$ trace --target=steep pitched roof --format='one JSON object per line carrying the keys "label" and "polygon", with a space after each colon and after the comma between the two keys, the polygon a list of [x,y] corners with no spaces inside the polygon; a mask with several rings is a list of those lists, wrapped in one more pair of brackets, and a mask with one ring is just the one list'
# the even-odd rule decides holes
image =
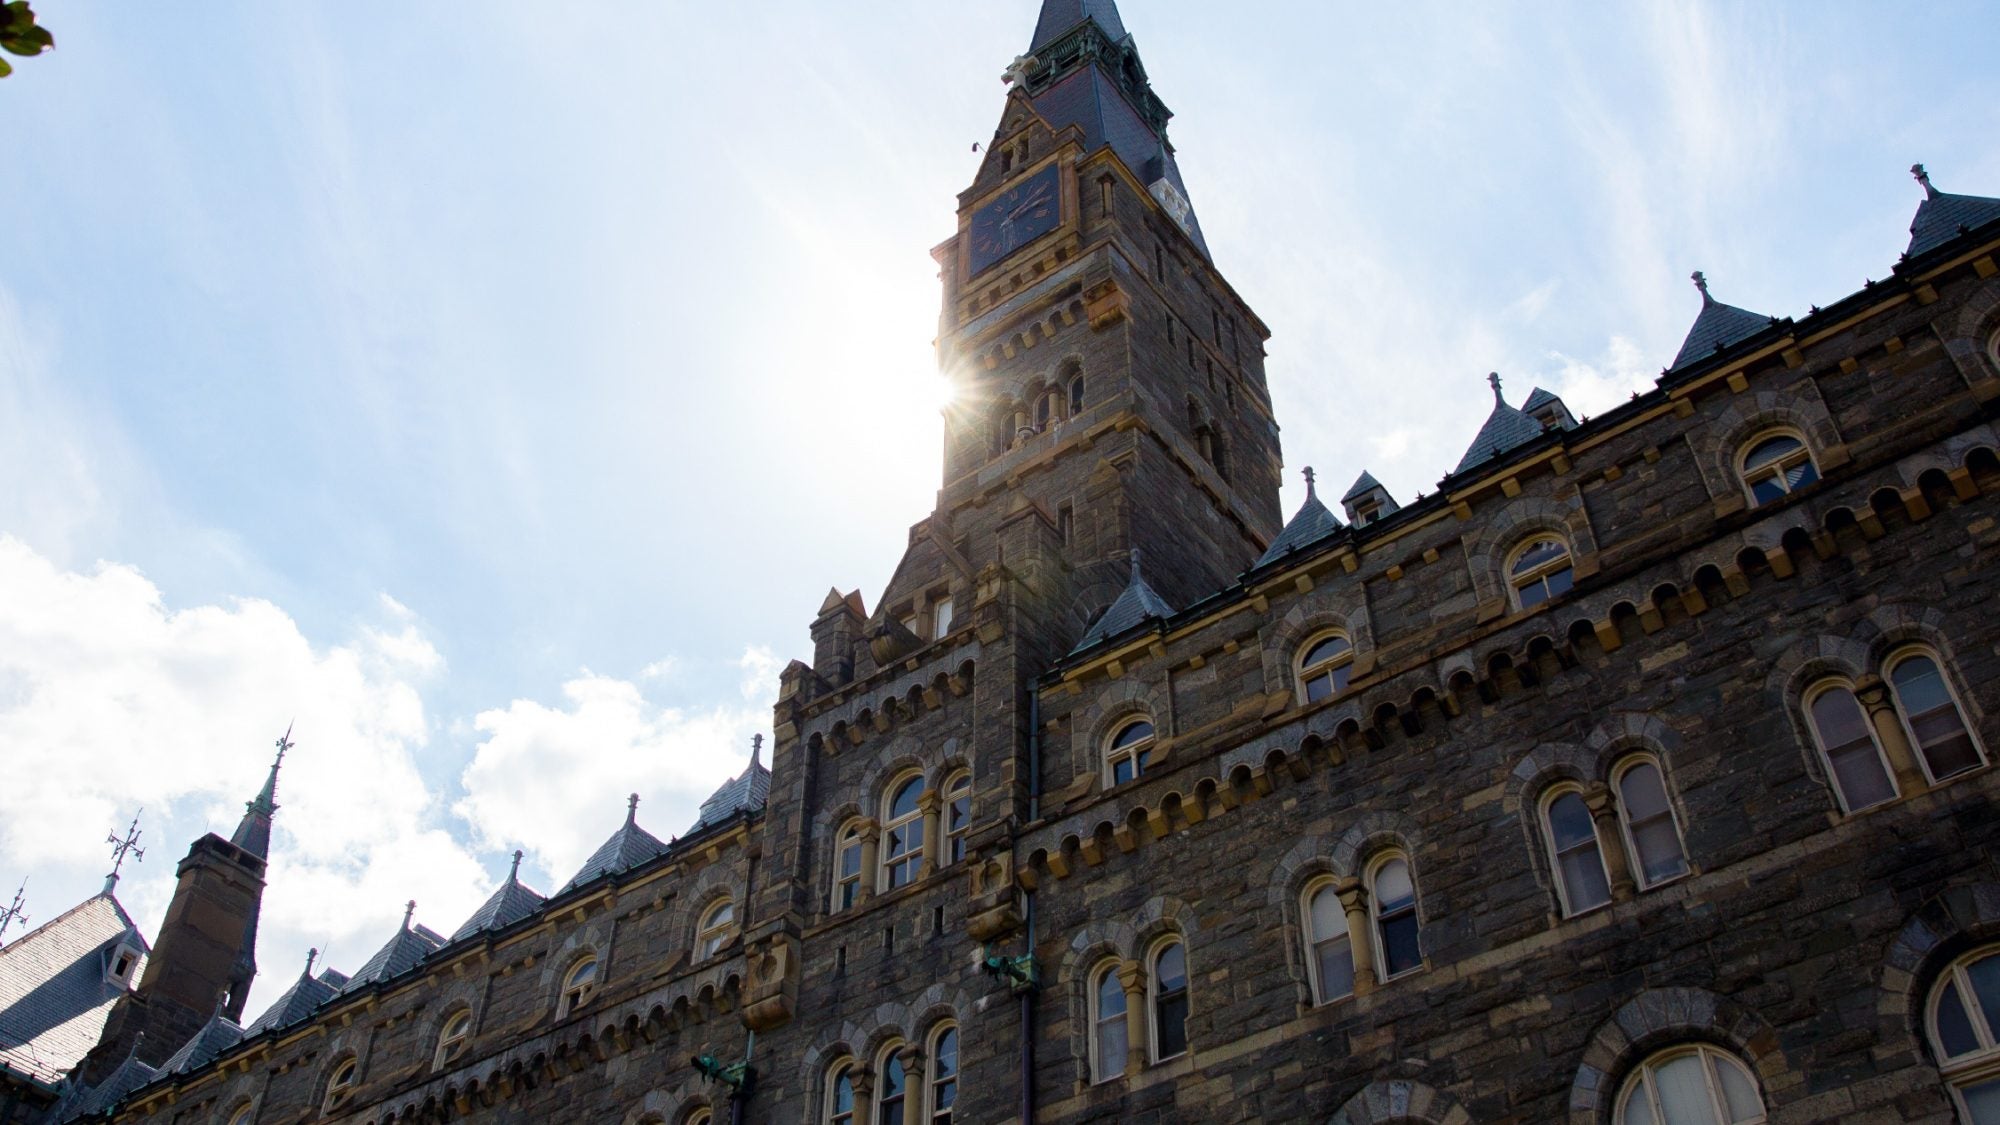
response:
{"label": "steep pitched roof", "polygon": [[279,771],[285,754],[291,748],[289,727],[285,735],[277,743],[277,754],[262,788],[252,800],[246,803],[246,812],[231,838],[231,843],[262,859],[268,858],[273,813],[279,808],[275,800],[275,790]]}
{"label": "steep pitched roof", "polygon": [[[1144,184],[1166,179],[1185,198],[1190,198],[1172,150],[1162,136],[1149,126],[1106,73],[1096,66],[1085,66],[1053,82],[1031,99],[1035,109],[1057,133],[1073,125],[1080,129],[1086,154],[1109,146]],[[1204,256],[1209,254],[1196,212],[1187,212],[1187,233]]]}
{"label": "steep pitched roof", "polygon": [[1126,33],[1114,0],[1044,0],[1029,49],[1030,54],[1039,50],[1087,19],[1092,20],[1114,41],[1126,38]]}
{"label": "steep pitched roof", "polygon": [[1300,550],[1337,532],[1343,525],[1317,497],[1312,469],[1308,468],[1306,474],[1308,489],[1307,495],[1299,510],[1285,526],[1256,563],[1255,567],[1261,567],[1295,551]]}
{"label": "steep pitched roof", "polygon": [[753,758],[742,774],[725,783],[701,805],[697,821],[688,829],[689,834],[718,823],[739,812],[755,811],[763,808],[767,802],[770,783],[770,771],[760,763],[761,742],[753,752]]}
{"label": "steep pitched roof", "polygon": [[1934,189],[1922,164],[1912,166],[1912,173],[1924,187],[1927,196],[1919,206],[1911,224],[1911,239],[1906,252],[1908,256],[1914,257],[1945,244],[1960,234],[2000,220],[2000,199],[1945,193]]}
{"label": "steep pitched roof", "polygon": [[1692,276],[1703,298],[1703,306],[1669,369],[1677,371],[1751,337],[1771,327],[1774,322],[1772,317],[1722,303],[1712,299],[1705,276],[1698,271]]}
{"label": "steep pitched roof", "polygon": [[1384,488],[1368,471],[1364,470],[1341,499],[1343,503],[1358,499],[1373,490]]}
{"label": "steep pitched roof", "polygon": [[143,971],[148,944],[114,896],[102,892],[0,948],[0,1063],[47,1081],[54,1081],[74,1067],[97,1043],[110,1010],[126,987],[107,978],[108,960],[121,942],[130,945],[140,954],[126,979],[137,980]]}
{"label": "steep pitched roof", "polygon": [[506,881],[452,935],[451,941],[455,942],[488,930],[501,929],[534,913],[546,898],[518,881],[518,870],[523,854],[516,850],[512,869]]}
{"label": "steep pitched roof", "polygon": [[1530,416],[1507,404],[1502,396],[1499,377],[1496,372],[1488,377],[1493,389],[1494,406],[1486,421],[1453,472],[1461,472],[1539,437],[1543,432],[1543,426]]}
{"label": "steep pitched roof", "polygon": [[159,1072],[137,1059],[135,1053],[130,1055],[101,1082],[92,1087],[73,1086],[50,1112],[48,1120],[70,1122],[97,1115],[113,1108],[129,1094],[151,1081]]}
{"label": "steep pitched roof", "polygon": [[309,962],[307,969],[287,990],[245,1029],[244,1038],[250,1038],[269,1030],[288,1027],[307,1019],[320,1007],[337,995],[348,979],[329,969],[314,978]]}
{"label": "steep pitched roof", "polygon": [[1164,619],[1172,615],[1173,610],[1144,580],[1140,573],[1139,552],[1136,548],[1131,551],[1131,571],[1128,585],[1120,595],[1099,617],[1072,651],[1082,651],[1107,638],[1118,636],[1150,619]]}
{"label": "steep pitched roof", "polygon": [[608,874],[629,869],[666,852],[666,845],[636,824],[636,810],[638,796],[631,796],[626,823],[591,855],[576,874],[557,894],[562,893]]}
{"label": "steep pitched roof", "polygon": [[[339,991],[344,995],[375,983],[393,978],[413,968],[428,955],[445,944],[443,937],[423,926],[410,924],[410,913],[406,913],[403,925],[394,936],[365,963]],[[415,910],[412,902],[409,911]]]}
{"label": "steep pitched roof", "polygon": [[171,1075],[189,1072],[206,1064],[243,1040],[246,1034],[241,1027],[218,1011],[206,1024],[159,1067],[158,1075]]}

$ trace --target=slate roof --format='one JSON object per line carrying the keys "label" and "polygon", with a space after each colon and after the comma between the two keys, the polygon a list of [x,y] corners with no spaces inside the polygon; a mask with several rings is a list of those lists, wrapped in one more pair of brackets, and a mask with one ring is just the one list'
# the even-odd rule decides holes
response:
{"label": "slate roof", "polygon": [[340,990],[340,995],[350,993],[380,981],[391,979],[413,968],[425,957],[445,944],[444,938],[422,925],[410,926],[406,917],[405,925],[352,976]]}
{"label": "slate roof", "polygon": [[320,1007],[339,994],[340,989],[348,982],[348,978],[330,969],[315,978],[306,971],[285,992],[245,1029],[244,1038],[250,1038],[269,1030],[288,1027],[307,1019]]}
{"label": "slate roof", "polygon": [[157,1073],[162,1076],[186,1073],[201,1067],[242,1041],[246,1037],[244,1029],[218,1011],[204,1026],[161,1065]]}
{"label": "slate roof", "polygon": [[1380,489],[1386,493],[1386,489],[1374,478],[1370,472],[1364,470],[1350,488],[1341,499],[1343,503],[1359,499],[1370,491]]}
{"label": "slate roof", "polygon": [[1038,51],[1087,19],[1094,20],[1113,41],[1123,40],[1127,35],[1114,0],[1044,0],[1029,49],[1030,53]]}
{"label": "slate roof", "polygon": [[763,808],[767,802],[770,783],[770,772],[761,762],[759,754],[753,752],[753,758],[743,773],[723,785],[701,805],[697,821],[688,829],[689,834],[723,821],[739,812],[755,811]]}
{"label": "slate roof", "polygon": [[1488,377],[1493,384],[1494,406],[1486,421],[1453,472],[1459,473],[1539,437],[1544,431],[1540,423],[1520,410],[1508,405],[1501,394],[1497,374]]}
{"label": "slate roof", "polygon": [[1100,616],[1072,651],[1082,651],[1107,638],[1118,636],[1150,619],[1166,619],[1175,611],[1144,580],[1139,571],[1138,550],[1132,552],[1131,574],[1127,587],[1120,595]]}
{"label": "slate roof", "polygon": [[588,858],[581,869],[557,893],[562,893],[611,873],[627,870],[664,853],[667,849],[663,843],[636,824],[636,797],[634,797],[626,823]]}
{"label": "slate roof", "polygon": [[151,1081],[159,1072],[137,1059],[136,1054],[130,1055],[101,1082],[92,1088],[71,1087],[50,1114],[50,1120],[65,1122],[75,1121],[102,1113],[114,1107],[129,1094]]}
{"label": "slate roof", "polygon": [[254,799],[246,803],[246,812],[229,841],[261,859],[268,858],[273,815],[279,806],[275,800],[275,789],[282,756],[272,765],[263,787]]}
{"label": "slate roof", "polygon": [[[1058,133],[1074,124],[1081,129],[1086,154],[1108,145],[1146,185],[1165,177],[1186,198],[1189,194],[1171,150],[1164,140],[1146,123],[1108,75],[1092,64],[1059,79],[1031,99],[1035,108]],[[1198,219],[1192,209],[1188,216],[1188,234],[1204,256],[1209,255]]]}
{"label": "slate roof", "polygon": [[143,971],[148,944],[114,896],[103,892],[0,948],[0,1063],[51,1082],[68,1072],[96,1045],[111,1008],[125,988],[106,979],[107,960],[121,942],[128,942],[141,953],[129,979],[137,980]]}
{"label": "slate roof", "polygon": [[1936,191],[1922,165],[1915,165],[1911,171],[1925,187],[1926,198],[1918,207],[1911,224],[1911,239],[1906,252],[1908,256],[1914,257],[1934,249],[1957,237],[1962,229],[1969,231],[2000,220],[2000,199],[1954,194]]}
{"label": "slate roof", "polygon": [[518,882],[518,858],[515,867],[504,884],[453,933],[450,941],[455,942],[485,931],[501,929],[534,913],[546,901],[545,897]]}
{"label": "slate roof", "polygon": [[1255,567],[1261,567],[1328,537],[1341,529],[1341,523],[1317,497],[1310,483],[1307,496],[1295,516],[1289,521],[1256,563]]}
{"label": "slate roof", "polygon": [[1772,327],[1773,318],[1714,300],[1709,293],[1705,279],[1697,272],[1695,281],[1702,294],[1703,306],[1669,369],[1676,372]]}

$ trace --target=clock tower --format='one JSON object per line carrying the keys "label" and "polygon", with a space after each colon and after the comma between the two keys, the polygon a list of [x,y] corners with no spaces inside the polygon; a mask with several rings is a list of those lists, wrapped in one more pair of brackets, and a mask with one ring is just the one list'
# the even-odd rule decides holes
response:
{"label": "clock tower", "polygon": [[1127,584],[1132,550],[1140,549],[1146,582],[1176,609],[1228,585],[1255,560],[1279,530],[1280,449],[1263,368],[1265,325],[1216,269],[1167,136],[1169,111],[1154,90],[1113,0],[1045,0],[1030,45],[1004,72],[1008,92],[1000,123],[972,185],[959,196],[957,234],[934,250],[944,284],[938,355],[957,396],[947,412],[943,485],[936,517],[972,564],[1009,563],[1008,537],[978,512],[991,508],[1043,516],[1054,530],[1056,564],[1039,585],[1056,600],[1057,656]]}

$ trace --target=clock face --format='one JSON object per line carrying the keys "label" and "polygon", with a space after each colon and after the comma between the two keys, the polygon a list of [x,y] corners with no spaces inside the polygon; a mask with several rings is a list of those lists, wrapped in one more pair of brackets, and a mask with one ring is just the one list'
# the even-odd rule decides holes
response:
{"label": "clock face", "polygon": [[970,226],[970,273],[979,273],[1028,243],[1056,228],[1061,222],[1061,197],[1058,165],[1051,164],[1003,193],[974,213]]}

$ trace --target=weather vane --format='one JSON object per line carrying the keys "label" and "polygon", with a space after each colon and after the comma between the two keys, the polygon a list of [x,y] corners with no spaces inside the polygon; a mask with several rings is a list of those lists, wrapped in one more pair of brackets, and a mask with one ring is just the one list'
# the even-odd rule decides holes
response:
{"label": "weather vane", "polygon": [[4,938],[6,931],[16,920],[25,926],[29,919],[24,909],[25,877],[10,904],[4,911],[0,911],[0,938]]}
{"label": "weather vane", "polygon": [[122,838],[115,834],[107,834],[107,843],[113,844],[114,868],[106,877],[106,892],[108,893],[118,880],[123,863],[128,854],[137,862],[142,861],[144,856],[144,849],[138,846],[142,834],[137,826],[144,809],[140,809],[129,826],[127,834]]}

